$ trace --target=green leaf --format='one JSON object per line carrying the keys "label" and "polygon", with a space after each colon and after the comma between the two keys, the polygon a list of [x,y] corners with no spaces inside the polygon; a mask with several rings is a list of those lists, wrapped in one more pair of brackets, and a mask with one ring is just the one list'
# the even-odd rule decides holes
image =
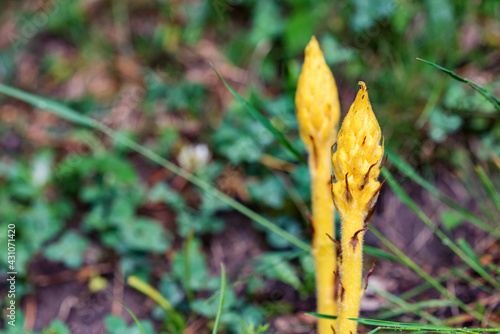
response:
{"label": "green leaf", "polygon": [[232,163],[237,164],[244,162],[258,162],[263,152],[263,146],[260,139],[253,137],[237,128],[232,125],[228,125],[224,122],[214,135],[215,145],[218,151]]}
{"label": "green leaf", "polygon": [[[140,203],[136,203],[129,195],[125,193],[126,194],[120,194],[115,197],[112,202],[108,217],[109,223],[114,226],[121,227],[126,226],[128,222],[129,222],[135,218],[135,214],[137,207]],[[97,203],[97,207],[101,206]]]}
{"label": "green leaf", "polygon": [[202,214],[207,216],[212,215],[220,211],[228,210],[229,206],[225,203],[220,201],[210,193],[202,193],[202,197],[201,210]]}
{"label": "green leaf", "polygon": [[448,47],[450,46],[453,39],[445,34],[439,33],[448,29],[456,29],[453,7],[449,0],[442,0],[438,1],[428,0],[424,2],[428,18],[426,23],[426,27],[430,34],[432,34],[432,38],[427,39],[430,43],[442,45]]}
{"label": "green leaf", "polygon": [[259,308],[252,306],[248,306],[241,312],[241,316],[237,319],[236,332],[240,334],[264,334],[269,328],[269,324],[264,325],[260,325],[264,319],[264,312]]}
{"label": "green leaf", "polygon": [[127,326],[126,322],[122,318],[115,316],[111,315],[107,315],[104,320],[104,323],[107,329],[112,332],[116,333],[121,330],[126,330]]}
{"label": "green leaf", "polygon": [[175,282],[173,278],[169,272],[166,272],[162,277],[159,284],[159,291],[162,296],[168,296],[170,304],[174,307],[181,303],[185,297],[185,292],[179,284]]}
{"label": "green leaf", "polygon": [[448,210],[441,212],[440,219],[441,217],[441,222],[444,228],[449,231],[453,231],[456,228],[464,223],[464,220],[462,216],[458,213],[454,211]]}
{"label": "green leaf", "polygon": [[270,254],[265,254],[256,259],[257,263],[255,270],[261,273],[265,276],[272,279],[276,279],[290,285],[296,289],[299,289],[301,284],[300,280],[298,276],[296,268],[281,254],[277,254],[269,253]]}
{"label": "green leaf", "polygon": [[177,214],[177,231],[180,236],[185,237],[192,231],[199,233],[219,233],[224,229],[225,225],[225,221],[211,213],[207,213],[203,211],[199,213],[194,213],[187,211],[182,211]]}
{"label": "green leaf", "polygon": [[157,202],[161,201],[167,204],[173,209],[178,212],[185,209],[186,205],[183,197],[177,192],[173,190],[168,186],[164,183],[158,183],[148,192],[147,199],[150,201]]}
{"label": "green leaf", "polygon": [[120,334],[124,333],[131,334],[155,334],[154,328],[152,322],[148,320],[139,321],[131,309],[119,301],[112,299],[113,301],[118,303],[122,305],[124,309],[128,312],[134,321],[134,324],[130,326],[127,326],[125,321],[118,317],[110,315],[106,316],[104,322],[106,327],[109,332],[106,332],[106,334]]}
{"label": "green leaf", "polygon": [[85,231],[90,231],[94,230],[101,231],[105,230],[110,227],[109,221],[105,215],[105,209],[104,205],[96,204],[98,205],[93,206],[83,219],[83,227]]}
{"label": "green leaf", "polygon": [[281,182],[275,177],[272,175],[257,183],[256,182],[248,184],[248,189],[250,193],[255,200],[260,203],[264,203],[270,207],[274,209],[282,209],[284,202],[285,189],[283,187]]}
{"label": "green leaf", "polygon": [[[21,310],[16,310],[16,317],[15,326],[5,325],[7,326],[5,332],[4,330],[0,330],[0,334],[26,334],[26,332],[23,327],[24,325],[25,316]],[[5,321],[10,321],[10,319],[9,318],[5,318],[4,317]]]}
{"label": "green leaf", "polygon": [[41,201],[42,200],[37,200],[27,211],[20,214],[20,216],[22,223],[21,227],[26,230],[37,231],[37,233],[25,233],[27,243],[29,244],[31,249],[38,250],[44,242],[56,236],[62,228],[63,222],[55,215],[57,214],[48,204]]}
{"label": "green leaf", "polygon": [[88,239],[83,238],[73,231],[68,231],[63,235],[57,243],[52,244],[44,250],[44,255],[50,260],[54,261],[63,262],[68,268],[75,269],[81,266],[83,261],[83,254],[89,245]]}
{"label": "green leaf", "polygon": [[132,184],[137,183],[138,177],[137,173],[135,169],[129,162],[122,158],[115,156],[111,155],[107,155],[98,158],[98,164],[99,168],[104,174],[114,178],[118,183],[128,184]]}
{"label": "green leaf", "polygon": [[[214,298],[202,299],[198,299],[194,301],[190,304],[193,311],[207,318],[216,318],[220,304],[220,296],[219,299]],[[223,312],[221,316],[221,323],[228,323],[228,317],[234,309],[238,302],[236,295],[232,289],[226,287],[224,294]],[[218,293],[217,293],[212,296],[217,297]],[[218,285],[220,286],[220,282]]]}
{"label": "green leaf", "polygon": [[374,25],[379,20],[385,17],[390,17],[394,13],[395,9],[395,5],[393,0],[374,0],[370,1],[356,0],[351,0],[355,6],[355,12],[351,19],[349,20],[354,31],[360,33],[364,30],[368,29]]}
{"label": "green leaf", "polygon": [[256,119],[269,131],[273,134],[278,141],[288,150],[300,161],[304,163],[307,163],[300,153],[296,150],[286,138],[283,134],[274,127],[267,118],[258,111],[246,101],[229,85],[213,66],[212,67],[217,75],[227,88],[238,101],[244,105],[246,110]]}
{"label": "green leaf", "polygon": [[301,52],[310,40],[312,35],[314,35],[316,26],[319,24],[321,17],[325,12],[321,10],[320,6],[314,6],[311,8],[300,8],[290,15],[287,16],[286,26],[283,38],[284,40],[286,54],[290,56],[294,56]]}
{"label": "green leaf", "polygon": [[337,316],[327,315],[322,314],[314,312],[308,312],[305,314],[318,318],[322,318],[326,319],[335,320],[337,319]]}
{"label": "green leaf", "polygon": [[430,126],[429,130],[429,134],[432,139],[437,142],[442,142],[446,139],[448,135],[453,133],[457,131],[461,127],[462,123],[462,119],[457,115],[448,115],[444,113],[442,109],[436,107],[432,112],[429,119]]}
{"label": "green leaf", "polygon": [[[206,288],[208,273],[208,268],[205,255],[201,249],[201,242],[197,239],[193,239],[188,245],[188,259],[185,258],[185,254],[181,252],[176,253],[173,259],[172,266],[172,273],[177,279],[186,284],[192,289],[196,291],[202,290]],[[187,274],[185,264],[186,260],[188,264],[188,272]]]}
{"label": "green leaf", "polygon": [[[279,216],[275,218],[276,224],[288,232],[296,236],[300,236],[303,231],[302,225],[299,222],[288,216]],[[272,233],[266,232],[266,239],[269,245],[277,249],[283,249],[288,248],[291,246],[289,242]]]}
{"label": "green leaf", "polygon": [[322,47],[326,63],[330,66],[335,65],[339,63],[351,60],[354,56],[355,52],[350,48],[345,47],[340,44],[332,35],[326,35],[321,38],[321,47]]}
{"label": "green leaf", "polygon": [[132,250],[156,253],[160,254],[166,251],[170,246],[172,238],[171,234],[164,229],[162,227],[160,223],[154,220],[146,218],[137,218],[134,222],[134,220],[127,222],[127,224],[120,227],[121,231],[122,242],[130,249]]}
{"label": "green leaf", "polygon": [[53,320],[50,324],[48,329],[46,329],[41,333],[46,334],[53,334],[55,333],[60,334],[71,334],[69,329],[68,328],[64,323],[59,320]]}
{"label": "green leaf", "polygon": [[280,11],[280,8],[275,1],[267,0],[269,1],[258,1],[253,12],[253,22],[252,26],[253,28],[250,34],[250,40],[255,48],[260,41],[269,40],[276,36],[279,36],[283,29],[284,25]]}

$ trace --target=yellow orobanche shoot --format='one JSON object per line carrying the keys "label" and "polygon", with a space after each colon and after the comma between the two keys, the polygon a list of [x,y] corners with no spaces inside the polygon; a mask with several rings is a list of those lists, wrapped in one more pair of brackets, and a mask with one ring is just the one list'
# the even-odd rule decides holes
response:
{"label": "yellow orobanche shoot", "polygon": [[[312,207],[312,216],[311,221],[313,229],[313,254],[315,261],[317,296],[317,312],[324,314],[337,315],[337,304],[335,298],[335,288],[336,254],[335,249],[327,235],[335,237],[333,202],[330,193],[331,166],[330,159],[331,146],[335,143],[340,115],[340,109],[336,84],[333,76],[326,63],[316,38],[312,37],[305,50],[305,59],[298,82],[295,102],[300,134],[309,152],[309,169],[311,177]],[[336,321],[325,319],[318,319],[318,334],[331,334]]]}
{"label": "yellow orobanche shoot", "polygon": [[368,96],[367,88],[364,82],[359,82],[360,89],[353,104],[344,120],[338,136],[336,151],[331,155],[336,182],[332,186],[333,200],[342,220],[341,241],[341,254],[339,282],[339,314],[336,334],[356,334],[357,323],[347,318],[358,318],[361,297],[363,293],[362,280],[362,252],[363,236],[367,228],[367,222],[371,215],[375,203],[378,197],[381,185],[377,180],[379,175],[384,151],[383,147],[381,130],[373,111]]}

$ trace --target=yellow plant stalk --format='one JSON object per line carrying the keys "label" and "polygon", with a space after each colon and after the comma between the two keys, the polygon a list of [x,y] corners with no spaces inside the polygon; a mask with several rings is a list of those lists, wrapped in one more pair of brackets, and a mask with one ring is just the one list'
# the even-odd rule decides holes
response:
{"label": "yellow plant stalk", "polygon": [[[329,193],[330,189],[331,169],[330,156],[331,148],[335,141],[340,115],[340,109],[337,90],[334,78],[326,62],[314,35],[305,50],[305,59],[298,82],[295,102],[300,134],[309,152],[309,169],[311,177],[313,239],[312,243],[316,269],[317,311],[323,314],[336,315],[337,307],[335,296],[335,288],[336,252],[327,234],[335,238],[333,201]],[[318,319],[318,334],[331,334],[336,321],[325,319]]]}
{"label": "yellow plant stalk", "polygon": [[371,107],[365,82],[359,82],[360,89],[353,104],[344,120],[338,136],[336,152],[332,154],[332,160],[334,172],[337,181],[332,186],[333,200],[342,220],[341,239],[341,247],[339,311],[337,334],[356,334],[357,323],[347,318],[358,318],[360,302],[364,289],[362,285],[362,251],[363,237],[366,227],[379,193],[381,185],[377,180],[380,170],[383,154],[383,147],[380,143],[382,135],[379,125]]}

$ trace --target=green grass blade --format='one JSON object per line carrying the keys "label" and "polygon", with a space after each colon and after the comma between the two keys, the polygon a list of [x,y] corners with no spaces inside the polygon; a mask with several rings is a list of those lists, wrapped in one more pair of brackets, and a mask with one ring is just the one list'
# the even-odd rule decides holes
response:
{"label": "green grass blade", "polygon": [[458,75],[452,71],[434,63],[420,58],[416,59],[430,65],[446,73],[456,80],[467,84],[482,95],[484,97],[491,103],[493,104],[498,111],[500,111],[500,100],[495,97],[492,93],[482,87],[471,81]]}
{"label": "green grass blade", "polygon": [[334,316],[322,314],[314,312],[306,312],[305,314],[318,318],[322,318],[326,319],[335,320],[337,319],[337,316]]}
{"label": "green grass blade", "polygon": [[157,290],[152,286],[146,282],[135,276],[129,276],[127,280],[127,284],[131,287],[137,290],[147,296],[153,300],[161,307],[167,312],[174,311],[173,307],[167,299],[160,294],[158,290]]}
{"label": "green grass blade", "polygon": [[129,308],[123,303],[111,297],[109,297],[112,301],[117,303],[121,304],[124,309],[129,313],[138,327],[142,334],[145,334],[145,332],[141,324],[135,315],[130,308]]}
{"label": "green grass blade", "polygon": [[386,149],[389,161],[404,174],[412,180],[419,184],[431,194],[460,214],[464,218],[483,230],[493,235],[500,240],[500,230],[493,227],[460,205],[456,203],[450,198],[420,176],[410,165],[393,153]]}
{"label": "green grass blade", "polygon": [[363,245],[363,249],[364,253],[380,258],[384,258],[392,261],[402,263],[400,259],[393,255],[385,251],[378,248],[365,245]]}
{"label": "green grass blade", "polygon": [[389,321],[372,319],[352,318],[348,318],[361,324],[368,325],[386,327],[401,328],[410,329],[425,330],[452,331],[457,330],[457,329],[450,327],[432,325],[405,323]]}
{"label": "green grass blade", "polygon": [[475,170],[486,192],[494,204],[499,213],[500,211],[500,195],[496,189],[493,183],[484,170],[481,166],[476,166]]}
{"label": "green grass blade", "polygon": [[457,245],[472,259],[479,265],[481,265],[478,257],[475,253],[473,248],[472,247],[465,239],[461,238],[457,240]]}
{"label": "green grass blade", "polygon": [[[421,284],[416,286],[400,295],[400,296],[403,300],[407,300],[417,296],[433,287],[430,283],[426,281]],[[449,271],[443,275],[435,279],[439,283],[443,282],[447,280],[451,277],[453,276],[453,274],[451,270]]]}
{"label": "green grass blade", "polygon": [[440,238],[444,245],[448,247],[481,276],[493,286],[500,290],[500,286],[496,280],[478,263],[452,241],[448,236],[432,223],[432,222],[427,216],[402,188],[385,167],[382,171],[382,175],[387,178],[387,182],[399,199],[415,213],[433,232],[436,236]]}
{"label": "green grass blade", "polygon": [[186,324],[184,319],[182,315],[177,312],[166,298],[161,295],[159,291],[149,284],[135,276],[129,276],[127,280],[127,284],[131,287],[142,293],[150,298],[154,301],[162,308],[167,312],[169,319],[173,326],[176,332],[180,332],[186,328]]}
{"label": "green grass blade", "polygon": [[[384,312],[377,315],[377,318],[381,319],[385,319],[397,316],[402,314],[409,313],[415,313],[420,311],[425,308],[438,308],[454,306],[457,305],[453,301],[445,300],[427,300],[411,304],[406,302],[407,305],[402,304],[401,306]],[[439,322],[432,322],[435,326],[444,322],[436,318]],[[399,299],[404,301],[400,296]],[[377,293],[379,291],[374,291]],[[381,296],[385,296],[381,294]]]}
{"label": "green grass blade", "polygon": [[389,329],[396,329],[412,331],[418,330],[419,331],[444,332],[457,332],[468,333],[489,332],[498,333],[499,329],[475,328],[457,328],[442,326],[420,324],[408,323],[397,322],[371,319],[353,318],[349,318],[349,319],[365,325],[377,326]]}
{"label": "green grass blade", "polygon": [[40,109],[49,109],[55,114],[76,124],[91,127],[95,126],[96,121],[84,115],[79,114],[70,108],[61,103],[54,101],[19,90],[2,84],[0,84],[0,91],[6,95],[13,97],[28,103]]}
{"label": "green grass blade", "polygon": [[310,250],[310,245],[288,232],[282,229],[267,219],[235,200],[216,189],[209,183],[199,178],[132,140],[120,134],[103,124],[89,117],[82,115],[71,109],[59,103],[27,93],[17,89],[0,84],[0,93],[22,100],[38,108],[42,108],[50,111],[59,116],[77,124],[88,126],[104,133],[116,141],[129,148],[178,175],[225,203],[265,228],[278,235],[292,244],[303,250]]}
{"label": "green grass blade", "polygon": [[212,332],[212,334],[217,334],[217,332],[219,324],[223,309],[225,292],[226,286],[226,277],[225,268],[222,262],[221,265],[221,281],[220,294],[220,298],[219,305],[216,317],[214,326]]}
{"label": "green grass blade", "polygon": [[[437,278],[437,282],[442,282],[447,280],[451,277],[456,276],[462,279],[468,283],[492,295],[493,290],[475,279],[467,275],[466,272],[469,268],[466,264],[462,264],[454,268]],[[424,282],[400,295],[403,300],[407,300],[416,296],[426,291],[433,287],[428,282]]]}
{"label": "green grass blade", "polygon": [[[431,325],[410,323],[406,323],[389,321],[372,319],[354,318],[349,318],[349,320],[352,320],[364,325],[377,326],[381,329],[390,329],[412,331],[420,331],[443,332],[458,332],[467,333],[490,332],[498,332],[498,329],[474,328],[455,328],[444,326]],[[322,318],[335,320],[338,317],[326,315],[313,312],[309,312],[305,314],[313,316],[317,318]]]}
{"label": "green grass blade", "polygon": [[213,65],[212,67],[219,78],[236,99],[244,106],[247,111],[269,131],[273,134],[276,139],[302,163],[307,163],[300,153],[296,150],[283,134],[270,123],[268,119],[235,91],[225,80],[219,73]]}
{"label": "green grass blade", "polygon": [[[413,304],[413,305],[398,297],[388,292],[371,287],[370,290],[381,296],[386,299],[390,302],[398,306],[402,314],[403,313],[413,313],[422,318],[428,321],[434,325],[442,325],[443,323],[442,321],[428,313],[424,311],[420,305]],[[451,302],[447,301],[449,305]],[[451,303],[453,305],[455,303]]]}
{"label": "green grass blade", "polygon": [[184,267],[184,271],[185,275],[184,284],[188,301],[189,301],[190,304],[194,299],[194,293],[192,289],[190,284],[191,280],[190,263],[190,252],[189,252],[192,241],[194,236],[194,232],[193,229],[191,229],[185,241],[183,249],[184,255],[184,264],[183,262]]}
{"label": "green grass blade", "polygon": [[[483,321],[484,316],[478,312],[474,310],[468,306],[451,293],[436,280],[427,273],[414,262],[400,250],[391,242],[380,233],[373,225],[369,224],[369,230],[403,262],[407,266],[419,275],[433,287],[442,294],[450,300],[457,304],[462,310],[471,315],[477,319]],[[493,326],[500,327],[500,324],[492,321],[488,322]]]}

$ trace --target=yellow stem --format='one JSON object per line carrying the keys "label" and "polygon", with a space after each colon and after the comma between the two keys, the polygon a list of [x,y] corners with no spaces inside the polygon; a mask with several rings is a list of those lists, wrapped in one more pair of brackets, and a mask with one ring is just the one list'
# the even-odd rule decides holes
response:
{"label": "yellow stem", "polygon": [[[337,304],[334,296],[335,290],[335,284],[334,271],[336,271],[336,250],[335,246],[328,237],[327,234],[335,238],[334,215],[334,208],[332,199],[330,194],[331,164],[329,155],[330,147],[318,148],[317,152],[311,152],[309,162],[311,176],[312,192],[312,217],[314,231],[312,244],[316,270],[317,312],[322,314],[331,315],[337,315]],[[318,334],[333,334],[332,328],[335,328],[335,321],[321,318],[318,321]]]}
{"label": "yellow stem", "polygon": [[357,323],[347,318],[358,318],[362,292],[362,249],[364,232],[359,232],[353,240],[354,235],[363,228],[364,216],[360,210],[356,210],[357,205],[353,205],[353,210],[348,210],[347,214],[342,219],[341,241],[342,257],[342,261],[340,265],[340,276],[341,288],[339,294],[339,299],[340,303],[337,334],[356,334]]}

